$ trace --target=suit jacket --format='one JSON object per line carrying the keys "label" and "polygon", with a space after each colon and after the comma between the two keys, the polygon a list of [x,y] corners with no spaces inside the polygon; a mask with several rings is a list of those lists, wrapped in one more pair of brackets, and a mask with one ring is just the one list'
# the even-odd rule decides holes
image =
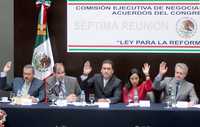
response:
{"label": "suit jacket", "polygon": [[[64,79],[64,83],[66,92],[66,96],[70,95],[69,94],[73,93],[78,96],[80,95],[81,91],[79,84],[76,78],[74,77],[69,76],[65,76]],[[54,75],[52,76],[47,79],[47,96],[50,101],[54,98],[58,98],[59,97],[55,95],[52,91],[54,90],[56,83],[56,78]]]}
{"label": "suit jacket", "polygon": [[177,96],[176,97],[176,101],[193,101],[194,103],[198,103],[198,99],[199,100],[197,96],[195,91],[194,86],[193,84],[185,80],[181,81],[180,80],[180,85],[178,90],[177,95],[176,95],[176,91],[177,81],[174,77],[169,77],[163,78],[165,79],[161,81],[161,79],[158,75],[154,80],[153,85],[154,89],[159,90],[164,90],[164,96],[162,101],[167,101],[170,99],[169,90],[170,86],[172,90],[171,93],[175,95]]}
{"label": "suit jacket", "polygon": [[78,81],[80,85],[81,91],[82,89],[85,93],[85,95],[86,99],[85,97],[86,101],[86,102],[90,102],[89,98],[89,94],[94,93],[94,88],[92,87],[86,87],[83,85],[81,85],[81,83],[84,82],[84,83],[88,81],[92,76],[91,74],[87,76],[87,78],[83,81],[82,81],[81,76],[78,77]]}
{"label": "suit jacket", "polygon": [[0,89],[4,89],[3,88],[6,84],[6,77],[0,77]]}
{"label": "suit jacket", "polygon": [[100,74],[95,74],[95,75],[85,82],[84,81],[79,85],[84,85],[84,87],[94,87],[94,90],[96,99],[105,98],[110,99],[111,103],[116,103],[120,101],[121,97],[121,80],[119,79],[114,75],[110,78],[105,87],[104,88],[103,80],[103,76]]}
{"label": "suit jacket", "polygon": [[[39,101],[43,101],[45,97],[45,93],[43,81],[35,78],[34,77],[31,83],[31,85],[29,89],[28,94],[31,96],[33,96],[39,99]],[[16,95],[18,91],[22,89],[24,83],[24,79],[22,78],[15,78],[11,84],[6,84],[3,88],[3,89],[9,91],[13,91]]]}

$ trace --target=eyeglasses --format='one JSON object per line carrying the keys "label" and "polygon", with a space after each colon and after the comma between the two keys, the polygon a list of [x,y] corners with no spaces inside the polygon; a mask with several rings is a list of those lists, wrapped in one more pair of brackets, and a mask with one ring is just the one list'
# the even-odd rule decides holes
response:
{"label": "eyeglasses", "polygon": [[56,72],[56,74],[64,74],[66,72]]}

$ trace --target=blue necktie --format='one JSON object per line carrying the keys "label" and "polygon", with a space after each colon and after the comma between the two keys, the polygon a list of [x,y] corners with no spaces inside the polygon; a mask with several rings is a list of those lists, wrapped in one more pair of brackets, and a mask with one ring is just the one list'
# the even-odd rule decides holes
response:
{"label": "blue necktie", "polygon": [[177,96],[179,88],[180,82],[177,82],[176,85],[176,96]]}

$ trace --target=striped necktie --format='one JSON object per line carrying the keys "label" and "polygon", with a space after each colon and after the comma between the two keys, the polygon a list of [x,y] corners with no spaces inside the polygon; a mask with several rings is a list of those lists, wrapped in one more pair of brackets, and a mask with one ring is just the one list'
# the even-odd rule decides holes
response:
{"label": "striped necktie", "polygon": [[57,82],[54,88],[55,93],[53,93],[57,96],[59,96],[59,94],[61,91],[61,86],[62,84],[60,80],[57,85]]}

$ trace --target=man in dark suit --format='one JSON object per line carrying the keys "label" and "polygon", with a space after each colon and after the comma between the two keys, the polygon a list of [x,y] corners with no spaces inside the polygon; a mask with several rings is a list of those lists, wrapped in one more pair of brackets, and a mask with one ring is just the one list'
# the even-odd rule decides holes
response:
{"label": "man in dark suit", "polygon": [[0,86],[4,86],[2,85],[6,84],[6,77],[2,76],[0,78]]}
{"label": "man in dark suit", "polygon": [[194,84],[191,83],[185,80],[185,76],[186,77],[188,72],[188,68],[186,64],[182,63],[177,63],[175,66],[175,72],[174,77],[166,77],[162,80],[163,75],[166,73],[168,68],[167,67],[165,62],[161,62],[160,67],[159,73],[155,78],[153,83],[154,87],[154,89],[159,90],[164,90],[164,94],[162,102],[163,101],[167,101],[171,98],[172,94],[175,96],[176,101],[189,101],[188,105],[190,106],[195,104],[198,103],[198,99],[199,100],[197,96],[194,88]]}
{"label": "man in dark suit", "polygon": [[74,77],[69,76],[65,75],[65,69],[63,64],[61,63],[56,63],[54,66],[53,70],[54,72],[53,76],[49,77],[47,80],[47,95],[49,100],[52,101],[52,99],[56,99],[55,100],[59,98],[60,95],[63,99],[63,97],[69,102],[73,102],[77,101],[79,94],[80,96],[81,91],[80,87],[76,78]]}
{"label": "man in dark suit", "polygon": [[82,82],[79,84],[82,85],[85,87],[94,87],[94,91],[96,100],[98,102],[103,102],[116,103],[120,101],[121,97],[121,80],[117,78],[114,74],[113,63],[111,60],[105,60],[102,62],[101,73],[102,74],[96,74],[86,81],[83,79],[86,79],[87,75],[91,72],[91,68],[85,68],[84,73],[83,71],[83,76],[85,76],[85,78],[82,78]]}
{"label": "man in dark suit", "polygon": [[43,101],[45,96],[44,86],[43,81],[38,79],[34,78],[34,69],[32,65],[25,65],[23,69],[23,78],[21,77],[15,78],[12,82],[11,84],[0,84],[1,85],[3,85],[0,88],[3,88],[3,90],[12,91],[14,93],[18,96],[26,96],[33,100],[31,101],[34,102]]}

